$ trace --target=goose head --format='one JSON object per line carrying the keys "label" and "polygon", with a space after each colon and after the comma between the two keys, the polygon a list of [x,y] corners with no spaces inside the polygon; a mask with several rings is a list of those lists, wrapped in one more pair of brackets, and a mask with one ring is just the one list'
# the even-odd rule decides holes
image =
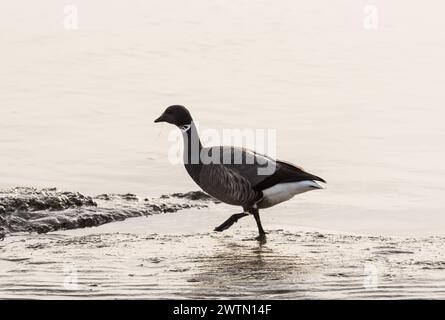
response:
{"label": "goose head", "polygon": [[161,116],[154,121],[156,123],[162,122],[166,122],[175,125],[180,128],[185,126],[189,126],[192,122],[193,121],[189,111],[183,106],[179,105],[172,105],[165,110]]}

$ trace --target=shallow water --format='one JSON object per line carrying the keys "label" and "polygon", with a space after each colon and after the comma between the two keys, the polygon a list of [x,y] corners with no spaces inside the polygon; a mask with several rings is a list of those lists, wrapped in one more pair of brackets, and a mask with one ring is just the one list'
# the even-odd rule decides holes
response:
{"label": "shallow water", "polygon": [[[135,218],[94,228],[30,236],[10,236],[0,243],[0,265],[4,271],[0,277],[0,296],[4,298],[131,298],[154,299],[158,298],[193,299],[227,298],[232,299],[301,299],[382,299],[445,298],[445,285],[444,238],[432,237],[422,239],[356,236],[310,231],[299,231],[269,230],[267,243],[261,244],[254,240],[255,232],[253,221],[243,221],[225,234],[209,232],[215,212],[197,212],[193,210],[145,218]],[[209,219],[199,221],[196,217],[198,213]],[[175,225],[170,232],[166,231],[166,224]],[[179,233],[178,229],[191,230]],[[217,214],[222,213],[215,207]]]}
{"label": "shallow water", "polygon": [[184,299],[235,298],[287,299],[308,298],[312,299],[367,298],[445,298],[445,237],[394,237],[353,235],[319,230],[311,230],[289,225],[285,226],[265,214],[262,219],[268,233],[266,243],[254,239],[257,233],[253,217],[243,218],[230,229],[220,233],[210,231],[229,217],[231,206],[220,203],[200,192],[166,195],[157,198],[141,199],[131,194],[121,195],[105,194],[93,198],[76,193],[62,192],[52,189],[40,190],[25,188],[0,191],[1,212],[0,217],[0,298],[133,298],[154,299],[175,298]]}
{"label": "shallow water", "polygon": [[180,165],[172,166],[167,160],[169,126],[151,123],[169,104],[180,103],[189,106],[202,128],[277,128],[277,157],[299,164],[329,181],[329,189],[320,194],[304,196],[272,211],[287,221],[297,212],[299,223],[307,226],[346,231],[409,235],[445,234],[443,165],[445,161],[443,112],[445,67],[444,3],[432,0],[419,11],[417,5],[400,1],[376,2],[380,15],[378,30],[368,31],[363,28],[365,2],[342,0],[333,5],[319,0],[301,4],[286,0],[272,7],[267,1],[229,3],[220,1],[139,1],[119,2],[75,0],[79,10],[79,30],[70,32],[63,28],[63,3],[53,0],[32,4],[21,0],[0,3],[2,45],[0,109],[0,187],[28,186],[61,188],[90,194],[131,192],[143,197],[196,189]]}

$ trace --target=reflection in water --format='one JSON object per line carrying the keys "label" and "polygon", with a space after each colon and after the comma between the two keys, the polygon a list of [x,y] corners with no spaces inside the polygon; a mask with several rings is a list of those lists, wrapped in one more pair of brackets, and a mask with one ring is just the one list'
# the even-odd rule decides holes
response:
{"label": "reflection in water", "polygon": [[189,294],[194,297],[243,296],[261,296],[287,293],[297,291],[293,283],[298,282],[299,275],[307,274],[308,270],[298,256],[281,253],[267,245],[250,240],[248,244],[231,242],[221,244],[220,250],[209,256],[194,257],[191,262],[197,266],[196,272],[189,281],[198,283]]}

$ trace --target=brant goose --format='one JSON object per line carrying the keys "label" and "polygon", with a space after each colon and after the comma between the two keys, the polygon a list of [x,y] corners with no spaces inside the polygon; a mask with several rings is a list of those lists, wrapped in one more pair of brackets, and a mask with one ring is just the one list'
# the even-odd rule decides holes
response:
{"label": "brant goose", "polygon": [[323,189],[316,181],[325,182],[322,178],[311,174],[298,167],[286,162],[276,160],[247,149],[228,146],[203,147],[200,141],[197,130],[190,113],[184,106],[174,105],[167,108],[164,112],[155,122],[165,122],[175,125],[182,131],[184,140],[184,162],[186,170],[194,181],[206,192],[217,199],[228,204],[239,206],[243,207],[243,212],[235,214],[214,230],[220,232],[226,230],[241,218],[251,214],[255,217],[259,233],[258,240],[265,240],[265,232],[261,224],[259,213],[259,209],[268,208],[290,199],[297,194],[316,189]]}

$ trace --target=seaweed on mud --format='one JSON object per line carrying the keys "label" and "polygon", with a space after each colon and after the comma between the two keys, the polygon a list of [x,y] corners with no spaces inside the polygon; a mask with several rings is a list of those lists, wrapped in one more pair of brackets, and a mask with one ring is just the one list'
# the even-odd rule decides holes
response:
{"label": "seaweed on mud", "polygon": [[57,211],[64,210],[69,208],[85,206],[96,206],[96,204],[91,197],[83,195],[77,192],[61,192],[54,188],[48,189],[43,189],[39,190],[34,188],[16,188],[8,190],[0,191],[0,214],[2,215],[14,212],[29,212],[45,210]]}
{"label": "seaweed on mud", "polygon": [[201,191],[190,191],[192,192],[182,193],[175,193],[167,195],[163,195],[162,194],[161,199],[175,198],[192,200],[195,201],[199,200],[204,201],[210,201],[216,203],[220,203],[220,201],[213,197]]}
{"label": "seaweed on mud", "polygon": [[[146,199],[142,201],[134,194],[119,195],[115,194],[103,194],[94,198],[75,192],[66,192],[55,189],[14,188],[9,190],[0,190],[0,241],[7,233],[18,232],[30,232],[45,233],[53,231],[97,226],[116,221],[121,221],[133,217],[145,216],[164,213],[175,212],[183,209],[208,207],[204,199],[209,199],[210,195],[205,197],[194,192],[161,197],[160,199]],[[170,201],[166,199],[172,199],[177,201]]]}
{"label": "seaweed on mud", "polygon": [[113,200],[120,199],[128,201],[139,201],[139,197],[137,195],[129,193],[125,194],[102,194],[95,197],[96,199],[109,201]]}

